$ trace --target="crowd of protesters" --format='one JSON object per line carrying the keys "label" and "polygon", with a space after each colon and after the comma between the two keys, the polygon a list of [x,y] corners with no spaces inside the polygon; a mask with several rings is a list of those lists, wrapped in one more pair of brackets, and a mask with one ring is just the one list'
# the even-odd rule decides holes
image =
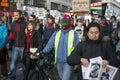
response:
{"label": "crowd of protesters", "polygon": [[[47,22],[44,26],[43,21],[43,19],[39,19],[38,21],[35,15],[25,16],[22,11],[18,10],[14,12],[14,16],[9,19],[4,15],[0,15],[0,58],[1,72],[2,72],[1,76],[1,80],[16,80],[16,73],[17,65],[19,61],[18,60],[23,63],[24,68],[23,75],[23,79],[21,80],[29,80],[27,79],[30,69],[30,63],[32,59],[35,63],[38,59],[38,57],[33,57],[29,55],[32,53],[37,53],[41,52],[46,53],[50,53],[54,54],[54,60],[59,76],[61,80],[82,80],[81,65],[85,66],[85,67],[89,65],[89,61],[88,59],[100,56],[103,58],[103,67],[104,67],[109,64],[115,66],[115,67],[119,67],[120,59],[120,21],[116,19],[115,15],[110,17],[112,18],[108,21],[104,16],[100,18],[100,22],[89,22],[89,20],[85,20],[82,18],[78,18],[75,23],[74,20],[69,15],[65,14],[60,18],[60,22],[59,23],[55,23],[55,19],[52,15],[48,15],[47,20]],[[9,44],[9,50],[11,50],[10,69],[11,70],[7,70],[7,66],[8,54],[6,47],[6,44]]]}

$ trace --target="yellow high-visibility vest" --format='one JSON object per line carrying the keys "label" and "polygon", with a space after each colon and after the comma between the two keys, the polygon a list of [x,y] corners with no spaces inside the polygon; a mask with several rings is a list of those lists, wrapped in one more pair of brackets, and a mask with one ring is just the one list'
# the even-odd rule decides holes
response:
{"label": "yellow high-visibility vest", "polygon": [[[73,46],[74,38],[74,31],[72,30],[70,30],[68,36],[68,57],[74,49],[74,44]],[[56,64],[56,59],[57,55],[58,47],[60,39],[60,36],[62,31],[60,30],[56,33],[55,42],[55,62]],[[62,47],[64,47],[63,45]]]}

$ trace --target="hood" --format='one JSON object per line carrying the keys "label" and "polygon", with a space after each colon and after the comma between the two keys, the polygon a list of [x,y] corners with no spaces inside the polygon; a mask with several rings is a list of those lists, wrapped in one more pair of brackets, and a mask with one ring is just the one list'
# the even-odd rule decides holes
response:
{"label": "hood", "polygon": [[72,20],[70,16],[66,14],[62,16],[61,22],[61,26],[63,30],[68,30],[71,26],[71,20]]}

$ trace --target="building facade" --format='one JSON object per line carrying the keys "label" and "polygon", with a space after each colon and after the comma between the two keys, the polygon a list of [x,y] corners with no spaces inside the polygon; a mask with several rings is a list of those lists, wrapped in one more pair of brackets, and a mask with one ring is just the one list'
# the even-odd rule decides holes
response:
{"label": "building facade", "polygon": [[91,15],[103,16],[102,15],[102,0],[91,0],[91,6],[90,4],[91,11]]}
{"label": "building facade", "polygon": [[[12,6],[11,9],[14,7],[16,7],[16,9],[21,10],[23,10],[24,0],[10,0],[10,5]],[[11,11],[11,10],[10,9],[10,11]],[[13,11],[14,11],[14,10],[13,9]]]}
{"label": "building facade", "polygon": [[54,10],[58,10],[62,12],[70,11],[70,10],[72,6],[72,0],[47,0],[46,4],[47,3],[46,5],[47,9]]}
{"label": "building facade", "polygon": [[36,7],[43,7],[41,8],[45,7],[46,0],[24,0],[24,5],[28,5]]}
{"label": "building facade", "polygon": [[26,5],[30,5],[31,6],[44,8],[50,10],[58,10],[62,12],[70,11],[72,5],[71,4],[71,0],[24,0],[24,4]]}
{"label": "building facade", "polygon": [[115,15],[120,12],[120,3],[115,0],[102,0],[103,5],[105,3],[107,4],[106,11],[108,12],[105,12],[109,15],[110,14],[111,15]]}

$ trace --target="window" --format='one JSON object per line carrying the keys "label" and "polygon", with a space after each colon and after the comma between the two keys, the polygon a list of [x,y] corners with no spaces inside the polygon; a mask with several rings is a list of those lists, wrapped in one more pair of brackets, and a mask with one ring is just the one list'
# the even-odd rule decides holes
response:
{"label": "window", "polygon": [[68,7],[63,5],[62,6],[62,12],[64,12],[68,11]]}
{"label": "window", "polygon": [[51,9],[54,10],[58,10],[60,5],[56,3],[51,2]]}

